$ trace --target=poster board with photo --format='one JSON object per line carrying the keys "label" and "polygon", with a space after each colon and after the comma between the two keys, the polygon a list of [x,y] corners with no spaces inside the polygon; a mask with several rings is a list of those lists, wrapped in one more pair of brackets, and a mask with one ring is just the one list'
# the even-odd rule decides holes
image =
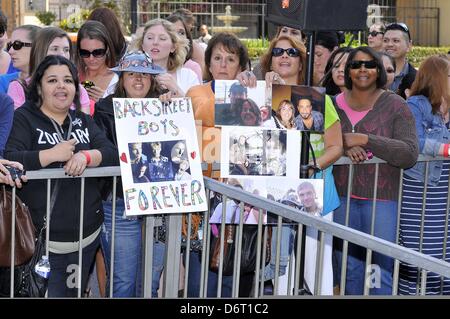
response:
{"label": "poster board with photo", "polygon": [[325,113],[325,89],[320,87],[313,87],[298,85],[284,85],[274,84],[272,87],[272,108],[276,114],[280,105],[288,100],[293,106],[294,112],[294,122],[297,130],[304,131],[309,131],[317,133],[324,133]]}
{"label": "poster board with photo", "polygon": [[124,198],[125,203],[126,215],[138,215],[203,211],[207,210],[207,204],[192,106],[189,98],[172,99],[172,101],[163,103],[156,99],[113,98],[113,103]]}
{"label": "poster board with photo", "polygon": [[[281,177],[272,177],[261,180],[246,177],[248,178],[229,178],[226,183],[244,190],[255,195],[261,196],[294,208],[301,212],[310,214],[317,217],[321,217],[323,212],[324,181],[321,179],[300,179]],[[225,224],[238,224],[241,212],[238,201],[232,199],[228,199],[225,205]],[[258,224],[260,209],[244,203],[243,220],[243,224]],[[224,203],[220,202],[215,207],[211,207],[210,216],[210,224],[219,224],[222,222],[223,208]],[[277,215],[263,211],[263,224],[277,224]],[[292,222],[284,218],[283,223],[288,224]]]}
{"label": "poster board with photo", "polygon": [[[220,202],[216,206],[211,206],[209,224],[220,224],[222,220],[223,207],[225,204],[225,224],[239,224],[241,211],[240,206],[240,202],[232,199],[228,198],[226,203]],[[265,187],[261,187],[262,183],[260,183],[251,178],[230,178],[227,182],[228,184],[259,196],[266,197],[266,192]],[[258,225],[259,219],[260,209],[244,202],[242,214],[243,214],[243,224],[250,225]],[[262,223],[267,224],[267,212],[262,211],[263,216]]]}
{"label": "poster board with photo", "polygon": [[271,103],[267,100],[266,87],[265,81],[257,81],[256,88],[250,88],[242,86],[239,81],[233,80],[218,80],[214,82],[215,100],[215,126],[229,125],[244,126],[262,126],[264,122],[270,120],[271,116]]}
{"label": "poster board with photo", "polygon": [[221,138],[221,177],[239,177],[266,178],[269,176],[283,176],[298,177],[299,173],[300,153],[301,139],[300,132],[295,130],[283,130],[255,127],[235,127],[223,127]]}

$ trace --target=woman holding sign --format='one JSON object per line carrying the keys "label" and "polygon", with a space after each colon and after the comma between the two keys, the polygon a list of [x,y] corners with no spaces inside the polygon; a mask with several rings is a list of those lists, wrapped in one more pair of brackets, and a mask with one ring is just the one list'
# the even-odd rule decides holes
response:
{"label": "woman holding sign", "polygon": [[[332,164],[339,159],[343,152],[343,146],[340,121],[331,99],[327,95],[325,103],[324,135],[311,134],[310,140],[317,158],[316,165],[320,171],[315,178],[324,178],[324,206],[321,216],[329,220],[333,220],[333,212],[339,205],[339,200],[332,172]],[[267,52],[260,59],[263,73],[268,88],[273,84],[290,85],[301,85],[305,83],[306,66],[306,49],[303,43],[293,36],[280,36],[272,41]],[[314,271],[316,250],[312,247],[316,247],[317,229],[307,228],[305,271],[305,280],[312,293],[315,287]],[[323,277],[321,291],[323,295],[333,295],[332,264],[331,260],[332,250],[332,236],[325,235],[324,266],[322,272]],[[252,87],[256,85],[256,78],[252,72],[243,72],[237,76],[242,85]],[[278,275],[283,275],[289,260],[288,244],[282,242],[280,271]],[[273,256],[270,265],[265,268],[265,280],[275,278],[275,247],[272,247]],[[286,233],[291,230],[287,227],[283,227],[284,234],[287,239]],[[272,127],[277,127],[274,119]],[[289,124],[290,128],[296,127]],[[275,108],[273,111],[278,112]]]}
{"label": "woman holding sign", "polygon": [[[214,89],[215,91],[215,80],[234,80],[238,74],[246,69],[249,63],[249,56],[246,48],[242,43],[235,35],[228,33],[218,33],[209,40],[205,55],[206,74],[205,75],[206,84],[195,86],[188,91],[186,95],[191,98],[194,111],[194,116],[197,121],[201,121],[202,143],[202,160],[208,163],[219,161],[221,133],[219,128],[214,127],[215,120],[214,116],[215,100]],[[188,297],[200,297],[200,272],[201,268],[200,261],[202,249],[191,249],[188,283]],[[253,274],[242,274],[240,281],[240,296],[249,296],[253,278]],[[218,278],[218,274],[209,270],[208,277],[208,288],[207,297],[216,297]],[[191,240],[202,239],[198,235],[201,231],[196,232],[202,222],[199,216],[193,214],[192,221],[192,229],[196,231],[191,231]],[[222,287],[222,296],[231,296],[232,276],[223,276]],[[187,232],[185,222],[183,228],[184,236]],[[212,171],[208,170],[204,175],[210,175]]]}
{"label": "woman holding sign", "polygon": [[[13,126],[6,147],[5,158],[23,163],[24,170],[36,170],[44,168],[63,168],[67,175],[80,176],[87,167],[107,166],[116,165],[117,151],[90,117],[79,110],[79,82],[76,67],[68,60],[61,56],[50,55],[45,57],[34,73],[30,85],[29,98],[22,107],[15,111]],[[81,192],[80,194],[81,179],[66,179],[52,180],[51,203],[51,213],[49,246],[49,259],[51,266],[51,275],[49,279],[48,297],[77,297],[78,285],[74,282],[73,265],[78,265],[79,229]],[[103,219],[102,213],[100,187],[97,179],[89,178],[85,180],[83,238],[81,242],[83,262],[80,266],[82,279],[80,290],[84,291],[87,283],[89,271],[99,244],[99,236]],[[18,193],[19,197],[29,206],[33,221],[38,231],[45,225],[47,188],[45,180],[31,180]],[[77,104],[77,110],[70,110],[71,103]]]}
{"label": "woman holding sign", "polygon": [[[106,133],[109,140],[117,146],[113,102],[113,98],[166,98],[162,94],[163,90],[155,79],[157,75],[165,73],[164,69],[154,64],[151,58],[145,53],[139,51],[128,53],[121,59],[118,66],[111,70],[120,73],[116,92],[101,100],[96,104],[94,118],[96,122]],[[141,219],[124,217],[125,209],[121,182],[117,183],[117,191],[115,225],[115,249],[113,297],[136,297],[136,283],[138,279],[138,266],[140,262],[141,242]],[[112,205],[112,178],[105,185],[104,191],[105,199],[103,205],[105,215],[103,231],[101,235],[102,249],[108,266],[111,262]],[[110,267],[106,266],[108,272]]]}

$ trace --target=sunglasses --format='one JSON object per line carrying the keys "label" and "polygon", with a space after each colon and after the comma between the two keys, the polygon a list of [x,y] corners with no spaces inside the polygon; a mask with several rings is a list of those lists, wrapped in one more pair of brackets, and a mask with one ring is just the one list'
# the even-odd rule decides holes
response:
{"label": "sunglasses", "polygon": [[300,52],[299,49],[295,48],[291,48],[285,49],[276,47],[272,49],[272,56],[278,57],[283,55],[285,51],[290,57],[298,57],[300,56]]}
{"label": "sunglasses", "polygon": [[390,74],[391,73],[395,73],[395,70],[391,68],[387,68],[386,71],[386,72]]}
{"label": "sunglasses", "polygon": [[409,29],[405,23],[392,23],[387,25],[385,31],[394,30],[399,30],[404,32],[407,33],[409,39],[411,39],[411,37]]}
{"label": "sunglasses", "polygon": [[23,42],[19,40],[17,40],[13,42],[8,42],[7,45],[7,51],[8,51],[12,48],[10,47],[14,48],[15,51],[22,49],[24,47],[31,47],[32,45],[32,43]]}
{"label": "sunglasses", "polygon": [[364,65],[365,68],[368,69],[373,69],[377,68],[377,64],[375,60],[365,61],[354,60],[349,63],[349,68],[352,69],[359,69]]}
{"label": "sunglasses", "polygon": [[372,31],[368,32],[368,35],[374,37],[375,37],[379,34],[385,35],[384,34],[384,32],[378,31]]}
{"label": "sunglasses", "polygon": [[87,50],[83,49],[80,49],[79,52],[80,57],[85,58],[89,58],[91,54],[94,58],[100,58],[104,56],[105,56],[107,50],[104,48],[100,48],[102,49],[96,49],[92,51]]}

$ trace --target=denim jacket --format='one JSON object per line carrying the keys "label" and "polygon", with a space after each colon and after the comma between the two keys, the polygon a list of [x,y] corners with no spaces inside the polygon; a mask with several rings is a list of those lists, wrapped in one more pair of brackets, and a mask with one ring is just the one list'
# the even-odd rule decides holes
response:
{"label": "denim jacket", "polygon": [[[450,134],[442,118],[439,114],[432,114],[432,107],[428,99],[422,95],[410,97],[407,102],[416,120],[416,127],[418,138],[420,153],[426,155],[433,156],[437,156],[442,143],[450,143]],[[443,162],[441,161],[432,161],[429,165],[429,169],[428,184],[434,186],[438,184],[442,170]],[[417,164],[411,168],[405,171],[405,174],[418,180],[423,181],[424,179],[426,162],[417,162]]]}

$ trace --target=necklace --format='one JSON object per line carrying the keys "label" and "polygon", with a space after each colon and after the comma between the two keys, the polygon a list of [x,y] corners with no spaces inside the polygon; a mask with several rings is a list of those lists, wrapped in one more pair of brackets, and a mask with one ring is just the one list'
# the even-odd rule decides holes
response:
{"label": "necklace", "polygon": [[69,140],[72,130],[72,118],[70,114],[71,113],[68,113],[69,121],[69,129],[68,127],[66,138],[63,138],[64,130],[63,132],[62,126],[57,123],[53,118],[50,118],[51,122],[52,123],[59,138],[60,142],[66,140],[66,141]]}

